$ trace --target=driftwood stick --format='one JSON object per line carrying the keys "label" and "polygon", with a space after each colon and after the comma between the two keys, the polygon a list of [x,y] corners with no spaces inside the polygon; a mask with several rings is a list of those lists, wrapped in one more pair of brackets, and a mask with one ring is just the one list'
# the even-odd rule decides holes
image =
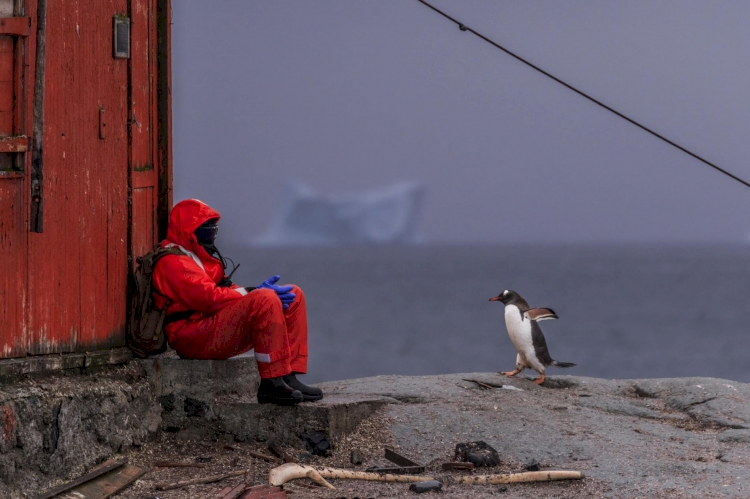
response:
{"label": "driftwood stick", "polygon": [[584,473],[577,471],[538,471],[536,472],[527,472],[511,474],[478,475],[470,476],[459,476],[454,478],[454,483],[484,485],[488,485],[514,483],[541,482],[563,480],[580,479],[584,478]]}
{"label": "driftwood stick", "polygon": [[156,461],[152,466],[159,467],[185,467],[206,468],[205,464],[194,463],[173,461]]}
{"label": "driftwood stick", "polygon": [[241,470],[219,475],[215,475],[206,477],[193,479],[166,484],[156,484],[155,488],[158,490],[170,490],[191,485],[212,483],[233,477],[239,476],[250,473],[250,470]]}
{"label": "driftwood stick", "polygon": [[329,489],[335,490],[335,487],[333,486],[322,477],[318,471],[314,469],[310,469],[306,474],[308,478],[316,483]]}
{"label": "driftwood stick", "polygon": [[252,456],[253,457],[264,460],[270,462],[280,464],[284,463],[281,459],[261,453],[253,451],[248,451],[248,454]]}
{"label": "driftwood stick", "polygon": [[432,477],[420,475],[404,475],[382,474],[331,468],[324,468],[317,470],[311,467],[293,463],[286,463],[271,470],[269,474],[269,484],[273,486],[278,486],[282,485],[288,481],[307,477],[310,470],[317,471],[321,477],[328,479],[352,479],[387,482],[396,482],[407,483],[425,481],[434,479]]}

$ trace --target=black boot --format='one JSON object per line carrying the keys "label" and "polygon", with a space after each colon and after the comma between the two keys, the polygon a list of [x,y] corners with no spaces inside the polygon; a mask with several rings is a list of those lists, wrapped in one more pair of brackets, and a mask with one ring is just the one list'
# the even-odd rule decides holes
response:
{"label": "black boot", "polygon": [[315,401],[323,399],[323,393],[320,388],[308,386],[304,384],[296,378],[296,373],[291,373],[291,374],[284,376],[284,380],[288,386],[298,391],[302,394],[304,401]]}
{"label": "black boot", "polygon": [[285,375],[281,377],[262,379],[258,390],[257,397],[259,404],[293,405],[303,401],[303,395],[296,389],[289,386],[285,381]]}

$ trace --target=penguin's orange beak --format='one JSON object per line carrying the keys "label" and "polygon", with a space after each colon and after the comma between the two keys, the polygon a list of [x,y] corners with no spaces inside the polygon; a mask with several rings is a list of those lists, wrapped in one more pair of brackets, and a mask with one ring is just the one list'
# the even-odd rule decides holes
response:
{"label": "penguin's orange beak", "polygon": [[500,295],[493,297],[488,300],[490,301],[501,301],[502,296]]}

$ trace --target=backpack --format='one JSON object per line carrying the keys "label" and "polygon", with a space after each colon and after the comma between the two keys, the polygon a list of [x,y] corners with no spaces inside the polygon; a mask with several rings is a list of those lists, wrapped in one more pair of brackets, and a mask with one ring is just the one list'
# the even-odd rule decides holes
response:
{"label": "backpack", "polygon": [[137,266],[134,272],[130,275],[129,284],[130,301],[127,337],[127,345],[137,357],[143,358],[164,352],[167,348],[167,340],[164,330],[164,322],[167,309],[171,303],[168,299],[163,309],[157,309],[152,296],[152,274],[157,262],[166,255],[186,255],[178,247],[163,247],[156,245],[151,251],[137,258]]}

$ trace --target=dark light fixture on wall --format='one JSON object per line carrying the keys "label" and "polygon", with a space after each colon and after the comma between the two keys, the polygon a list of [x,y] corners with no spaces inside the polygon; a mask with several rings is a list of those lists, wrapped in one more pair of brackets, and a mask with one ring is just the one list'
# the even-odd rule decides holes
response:
{"label": "dark light fixture on wall", "polygon": [[114,17],[113,27],[113,54],[114,58],[124,58],[126,59],[130,57],[130,18],[128,17],[118,15]]}

